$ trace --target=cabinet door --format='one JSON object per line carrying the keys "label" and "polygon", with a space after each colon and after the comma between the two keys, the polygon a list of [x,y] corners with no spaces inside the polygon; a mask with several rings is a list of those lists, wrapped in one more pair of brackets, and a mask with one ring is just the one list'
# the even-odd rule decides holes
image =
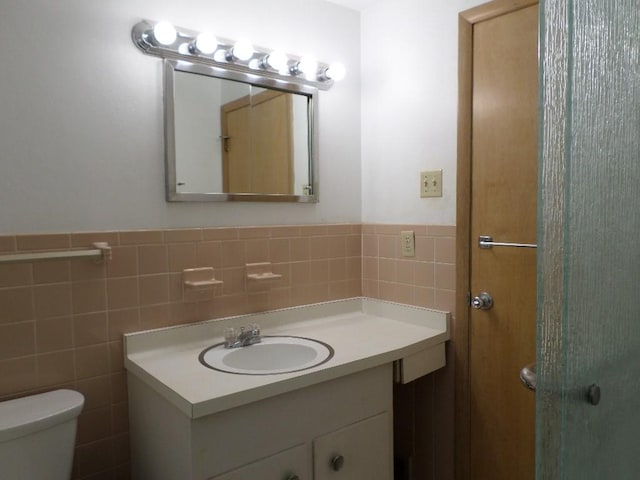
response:
{"label": "cabinet door", "polygon": [[309,473],[309,462],[307,446],[303,444],[249,464],[221,475],[210,478],[210,480],[311,480]]}
{"label": "cabinet door", "polygon": [[314,462],[314,480],[389,480],[393,479],[392,464],[391,434],[389,414],[385,412],[317,438],[313,440]]}

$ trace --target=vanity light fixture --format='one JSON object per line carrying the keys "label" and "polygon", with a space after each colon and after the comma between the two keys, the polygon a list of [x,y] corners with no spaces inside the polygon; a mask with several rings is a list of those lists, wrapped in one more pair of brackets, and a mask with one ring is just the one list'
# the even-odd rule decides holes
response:
{"label": "vanity light fixture", "polygon": [[257,74],[280,81],[311,86],[327,91],[335,82],[343,78],[345,71],[344,66],[320,63],[311,56],[300,57],[286,53],[280,50],[272,50],[255,46],[246,40],[235,41],[218,37],[206,32],[199,32],[183,28],[177,28],[167,22],[153,22],[144,20],[135,25],[132,30],[132,39],[136,46],[145,53],[163,58],[183,60],[211,67]]}

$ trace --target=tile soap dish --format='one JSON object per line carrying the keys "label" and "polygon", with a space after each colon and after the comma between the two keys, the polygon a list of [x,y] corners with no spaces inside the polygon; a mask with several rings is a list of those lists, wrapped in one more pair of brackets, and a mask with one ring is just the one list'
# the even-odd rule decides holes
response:
{"label": "tile soap dish", "polygon": [[277,280],[282,278],[282,274],[276,274],[272,272],[272,264],[269,262],[261,262],[259,263],[252,263],[246,264],[247,272],[247,279],[251,282],[256,282],[262,284],[270,283],[270,281]]}
{"label": "tile soap dish", "polygon": [[187,269],[183,270],[183,291],[184,301],[189,302],[194,302],[210,300],[213,296],[214,287],[223,284],[223,281],[215,279],[214,272],[212,267],[203,267],[199,268]]}

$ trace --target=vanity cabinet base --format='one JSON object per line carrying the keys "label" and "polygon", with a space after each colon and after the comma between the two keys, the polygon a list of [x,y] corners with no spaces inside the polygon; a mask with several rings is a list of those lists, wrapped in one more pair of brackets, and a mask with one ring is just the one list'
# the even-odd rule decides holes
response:
{"label": "vanity cabinet base", "polygon": [[132,470],[134,480],[173,480],[177,479],[210,480],[279,480],[297,477],[301,480],[351,479],[392,480],[392,389],[393,373],[391,363],[251,403],[229,410],[198,418],[190,418],[132,373],[128,373]]}

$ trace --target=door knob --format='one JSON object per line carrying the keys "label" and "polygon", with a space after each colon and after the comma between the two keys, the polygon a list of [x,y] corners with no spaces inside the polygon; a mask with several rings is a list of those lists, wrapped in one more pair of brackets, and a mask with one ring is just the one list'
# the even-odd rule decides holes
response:
{"label": "door knob", "polygon": [[487,310],[492,308],[493,304],[493,300],[490,294],[486,292],[482,292],[477,296],[473,298],[471,302],[471,306],[476,309],[483,310]]}
{"label": "door knob", "polygon": [[341,470],[344,464],[344,457],[341,455],[337,455],[333,457],[331,461],[331,465],[334,471],[338,471]]}

